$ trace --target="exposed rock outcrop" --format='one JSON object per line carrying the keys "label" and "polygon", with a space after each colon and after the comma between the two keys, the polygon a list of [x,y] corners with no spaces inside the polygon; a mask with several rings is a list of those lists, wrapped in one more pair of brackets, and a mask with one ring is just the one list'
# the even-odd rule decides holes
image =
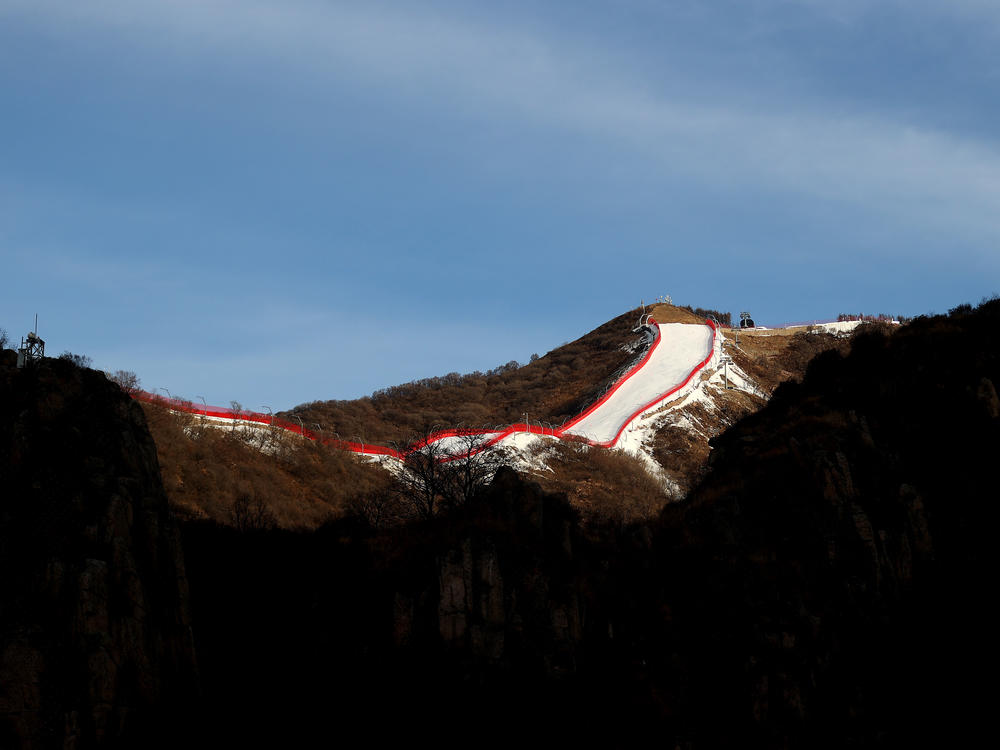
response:
{"label": "exposed rock outcrop", "polygon": [[[582,641],[581,564],[574,556],[575,539],[579,533],[576,514],[562,496],[544,493],[537,484],[523,481],[512,469],[500,469],[493,483],[457,514],[428,525],[419,545],[408,545],[405,557],[389,570],[390,583],[395,589],[395,633],[398,644],[443,647],[464,664],[463,671],[520,669],[551,678],[575,671],[575,653]],[[412,574],[421,569],[427,572],[421,577]]]}
{"label": "exposed rock outcrop", "polygon": [[6,352],[0,366],[0,602],[0,746],[7,748],[85,748],[110,746],[140,738],[173,711],[192,704],[198,695],[197,673],[188,608],[187,586],[176,524],[170,514],[160,478],[155,449],[139,406],[97,372],[79,368],[67,361],[48,360],[18,371]]}

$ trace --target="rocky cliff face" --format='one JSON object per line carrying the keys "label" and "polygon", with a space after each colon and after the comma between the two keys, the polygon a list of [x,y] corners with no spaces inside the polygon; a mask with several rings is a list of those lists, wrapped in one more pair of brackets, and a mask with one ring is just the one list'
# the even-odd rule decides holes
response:
{"label": "rocky cliff face", "polygon": [[0,671],[0,746],[7,748],[97,748],[140,737],[168,711],[184,705],[197,695],[197,679],[184,572],[177,530],[160,481],[155,449],[139,407],[100,374],[57,359],[18,371],[6,351],[0,364]]}
{"label": "rocky cliff face", "polygon": [[502,468],[493,484],[465,505],[434,518],[387,530],[373,530],[347,518],[310,533],[280,530],[244,534],[211,523],[193,523],[183,528],[200,660],[212,725],[201,732],[227,742],[268,740],[275,746],[294,746],[309,735],[335,730],[339,738],[360,733],[376,745],[422,738],[441,748],[467,744],[473,736],[477,745],[492,746],[501,734],[514,742],[531,717],[550,728],[553,696],[566,691],[551,686],[574,683],[580,671],[588,590],[586,553],[577,516],[564,497],[545,493],[510,470]]}
{"label": "rocky cliff face", "polygon": [[[429,527],[425,543],[408,548],[405,559],[395,562],[390,572],[394,595],[394,633],[397,646],[432,643],[466,662],[466,670],[522,668],[545,678],[574,672],[575,654],[582,641],[582,569],[574,548],[580,542],[577,518],[564,497],[543,493],[537,484],[523,482],[511,469],[500,469],[493,483],[459,516]],[[415,570],[427,571],[423,577],[413,577]]]}

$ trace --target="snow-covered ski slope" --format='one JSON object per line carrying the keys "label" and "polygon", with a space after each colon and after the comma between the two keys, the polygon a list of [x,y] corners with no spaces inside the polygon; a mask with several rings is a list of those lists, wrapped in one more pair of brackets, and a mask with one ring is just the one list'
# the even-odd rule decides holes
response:
{"label": "snow-covered ski slope", "polygon": [[501,442],[520,442],[522,436],[534,435],[579,441],[602,447],[614,447],[629,424],[670,397],[676,395],[688,388],[696,376],[718,356],[717,333],[714,323],[708,321],[703,325],[675,323],[660,325],[650,318],[647,324],[653,329],[654,339],[645,355],[616,381],[600,399],[577,416],[558,428],[545,427],[541,424],[514,423],[501,431],[444,430],[434,433],[425,441],[401,451],[385,446],[358,443],[328,436],[306,429],[303,423],[254,412],[235,413],[225,408],[197,405],[176,399],[166,399],[142,391],[134,396],[140,400],[162,404],[173,410],[194,414],[217,423],[239,422],[258,425],[262,429],[282,429],[339,449],[372,456],[386,456],[402,460],[409,452],[426,449],[432,443],[444,460],[461,458]]}
{"label": "snow-covered ski slope", "polygon": [[616,443],[622,432],[630,422],[687,384],[712,358],[715,330],[713,326],[672,323],[657,326],[658,335],[643,361],[620,380],[592,407],[565,425],[561,431],[561,435],[574,435],[584,438],[592,444],[610,447]]}

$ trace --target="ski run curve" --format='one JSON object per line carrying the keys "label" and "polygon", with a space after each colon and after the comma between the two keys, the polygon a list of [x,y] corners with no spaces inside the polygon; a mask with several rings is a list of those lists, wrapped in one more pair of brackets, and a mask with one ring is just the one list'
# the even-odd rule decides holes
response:
{"label": "ski run curve", "polygon": [[197,405],[177,399],[166,399],[147,392],[138,392],[135,399],[162,404],[171,410],[189,413],[210,421],[230,424],[234,422],[255,423],[265,428],[279,428],[339,449],[372,456],[385,456],[402,460],[412,451],[425,449],[432,445],[442,461],[464,458],[495,444],[533,435],[583,442],[593,446],[613,448],[630,424],[671,397],[679,397],[695,386],[695,377],[718,356],[717,329],[711,320],[702,325],[679,323],[659,324],[650,317],[646,325],[652,330],[653,340],[644,356],[609,387],[604,395],[580,414],[558,427],[547,427],[542,423],[515,423],[500,431],[472,430],[444,430],[433,433],[425,440],[402,451],[390,447],[342,440],[306,429],[303,423],[254,412],[237,413],[225,408]]}

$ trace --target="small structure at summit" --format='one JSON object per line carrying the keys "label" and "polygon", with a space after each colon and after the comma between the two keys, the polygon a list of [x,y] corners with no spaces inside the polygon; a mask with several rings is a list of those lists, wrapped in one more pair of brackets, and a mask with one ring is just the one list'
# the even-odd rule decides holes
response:
{"label": "small structure at summit", "polygon": [[17,358],[17,368],[22,368],[27,365],[35,363],[44,357],[45,343],[37,334],[37,313],[35,319],[35,329],[22,339]]}

